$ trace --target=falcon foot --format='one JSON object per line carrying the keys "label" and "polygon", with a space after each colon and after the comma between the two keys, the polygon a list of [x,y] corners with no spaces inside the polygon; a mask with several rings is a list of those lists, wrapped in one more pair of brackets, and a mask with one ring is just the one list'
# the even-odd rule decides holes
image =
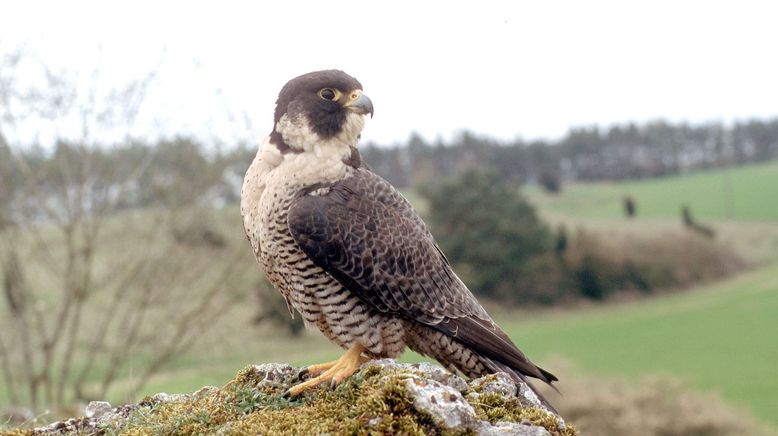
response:
{"label": "falcon foot", "polygon": [[308,374],[317,375],[316,377],[294,386],[284,394],[290,397],[295,397],[308,389],[329,381],[333,387],[340,383],[357,371],[360,365],[370,359],[360,355],[366,350],[361,344],[354,344],[340,359],[330,362],[308,366],[302,371],[300,375]]}

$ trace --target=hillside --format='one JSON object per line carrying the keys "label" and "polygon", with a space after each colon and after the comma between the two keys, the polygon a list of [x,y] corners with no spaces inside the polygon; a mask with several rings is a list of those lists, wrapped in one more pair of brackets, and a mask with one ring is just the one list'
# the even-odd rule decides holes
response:
{"label": "hillside", "polygon": [[[554,220],[588,228],[600,234],[635,233],[662,235],[682,228],[673,204],[689,200],[696,215],[712,223],[718,233],[717,239],[762,267],[723,282],[699,286],[687,292],[670,294],[652,299],[594,307],[587,310],[543,311],[498,311],[496,315],[500,323],[529,355],[545,360],[561,359],[571,362],[577,371],[590,372],[604,376],[623,376],[634,380],[650,374],[668,374],[695,388],[719,394],[726,400],[751,410],[763,420],[778,425],[778,417],[773,412],[778,406],[772,391],[778,390],[778,380],[772,375],[778,356],[773,337],[778,337],[778,324],[773,320],[778,308],[778,224],[770,220],[778,217],[778,202],[768,201],[778,183],[778,162],[655,180],[607,185],[598,184],[570,186],[558,197],[534,191],[530,198],[540,206],[540,211]],[[307,334],[297,343],[281,341],[264,342],[255,349],[230,351],[231,358],[210,358],[204,371],[223,378],[247,361],[289,359],[294,364],[336,358],[339,351],[315,334]],[[742,214],[735,220],[715,219],[718,194],[711,184],[728,176],[737,190],[749,190],[750,198],[738,198],[735,205]],[[636,199],[642,211],[637,220],[622,219],[620,197],[629,190]],[[183,371],[174,377],[155,380],[146,392],[163,391],[179,381],[196,379],[203,373]],[[411,362],[427,360],[409,352],[402,360]],[[411,191],[408,197],[424,211],[421,198]]]}
{"label": "hillside", "polygon": [[[655,298],[565,310],[543,310],[490,307],[498,322],[533,360],[551,367],[561,377],[560,389],[566,393],[565,381],[575,382],[583,373],[605,378],[623,377],[631,383],[654,374],[667,374],[693,388],[721,395],[726,401],[749,410],[763,420],[778,427],[775,368],[778,352],[775,343],[778,331],[775,315],[778,311],[778,202],[772,201],[778,181],[778,161],[767,164],[640,182],[567,186],[559,197],[532,191],[531,196],[546,217],[606,235],[637,232],[650,236],[681,228],[675,204],[688,199],[696,216],[716,227],[718,240],[755,262],[759,268],[723,282],[703,285],[682,293],[670,293]],[[340,351],[316,333],[306,333],[298,338],[279,336],[277,330],[252,325],[259,303],[254,295],[244,295],[200,335],[198,343],[151,378],[139,393],[131,388],[138,379],[138,369],[151,359],[149,351],[139,347],[128,353],[117,383],[111,387],[105,399],[114,403],[137,402],[142,396],[162,392],[192,392],[205,385],[221,385],[249,363],[281,361],[300,366],[339,357]],[[750,199],[735,196],[736,219],[723,219],[715,207],[720,194],[710,184],[728,177],[734,189],[749,191]],[[226,235],[228,246],[246,250],[236,210],[231,207],[212,216],[215,226]],[[260,273],[250,256],[241,256],[241,273],[232,278],[237,283],[255,283]],[[620,201],[626,191],[638,200],[639,217],[631,222],[622,218]],[[402,361],[413,362],[427,360],[408,352]],[[115,246],[131,245],[118,233]],[[103,370],[99,366],[91,377],[98,381]],[[5,400],[5,387],[0,383],[0,403]],[[203,262],[215,258],[209,248]],[[420,199],[411,192],[409,196],[415,203]]]}
{"label": "hillside", "polygon": [[[500,324],[529,356],[540,362],[570,362],[574,368],[569,372],[560,372],[560,388],[565,391],[564,380],[575,379],[583,373],[593,373],[603,377],[625,377],[634,381],[651,374],[666,374],[700,390],[721,395],[725,400],[750,410],[763,420],[778,426],[778,418],[774,413],[778,405],[774,392],[778,389],[778,380],[774,376],[774,362],[778,360],[778,348],[774,347],[778,331],[774,314],[778,312],[778,263],[764,267],[721,282],[697,287],[688,291],[625,303],[612,303],[583,310],[492,310]],[[148,394],[160,391],[178,392],[192,390],[205,383],[218,384],[247,362],[285,360],[297,365],[337,358],[340,351],[313,332],[297,340],[272,340],[258,331],[233,331],[229,336],[220,335],[221,341],[181,359],[176,367],[153,379],[144,392]],[[407,352],[402,361],[415,362],[429,360]]]}
{"label": "hillside", "polygon": [[[534,316],[529,320],[511,323],[510,332],[532,353],[569,358],[579,369],[605,375],[621,375],[634,379],[647,374],[670,374],[702,390],[721,394],[725,399],[750,409],[763,420],[778,426],[778,401],[774,394],[778,387],[774,362],[778,361],[778,349],[775,345],[778,329],[774,314],[778,312],[778,203],[775,199],[778,185],[778,160],[766,163],[651,180],[609,184],[600,183],[567,185],[560,195],[550,195],[533,188],[529,193],[532,200],[546,216],[557,222],[589,228],[605,235],[627,233],[660,234],[681,229],[680,204],[689,204],[695,216],[713,227],[719,241],[759,265],[755,270],[721,282],[697,287],[687,292],[623,304],[612,304],[583,311],[558,313],[548,316]],[[624,219],[622,199],[627,193],[635,199],[638,209],[637,219]]]}
{"label": "hillside", "polygon": [[765,221],[778,219],[778,159],[766,163],[747,165],[725,169],[717,169],[655,179],[617,183],[564,184],[561,194],[549,195],[536,188],[527,190],[533,200],[543,211],[590,219],[619,218],[624,216],[622,200],[627,195],[632,196],[637,204],[637,216],[641,218],[679,218],[682,205],[688,203],[695,217],[703,219]]}
{"label": "hillside", "polygon": [[533,316],[524,321],[499,320],[509,333],[529,355],[550,359],[555,356],[570,360],[581,371],[610,376],[625,376],[632,380],[650,374],[668,374],[704,391],[717,393],[727,400],[751,410],[762,419],[778,426],[778,396],[778,380],[775,376],[775,364],[778,360],[778,323],[774,320],[778,309],[778,265],[773,265],[717,284],[702,287],[686,292],[628,304],[614,304],[585,311],[557,313],[543,316]]}

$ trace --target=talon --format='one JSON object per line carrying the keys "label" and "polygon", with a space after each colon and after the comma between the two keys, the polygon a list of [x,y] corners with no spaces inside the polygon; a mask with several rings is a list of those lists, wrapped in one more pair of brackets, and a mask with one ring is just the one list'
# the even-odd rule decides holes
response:
{"label": "talon", "polygon": [[309,372],[308,367],[304,367],[299,371],[298,372],[295,377],[295,380],[300,381],[302,381],[305,376],[309,374]]}
{"label": "talon", "polygon": [[309,374],[313,376],[317,376],[329,370],[335,366],[340,363],[340,360],[337,360],[328,362],[324,363],[306,366],[303,370],[305,374]]}
{"label": "talon", "polygon": [[312,375],[316,373],[321,373],[321,374],[304,382],[298,384],[290,388],[285,394],[291,397],[297,396],[308,389],[329,381],[332,389],[359,369],[360,365],[368,360],[360,355],[365,349],[361,344],[355,344],[338,360],[321,364],[308,366],[301,371]]}

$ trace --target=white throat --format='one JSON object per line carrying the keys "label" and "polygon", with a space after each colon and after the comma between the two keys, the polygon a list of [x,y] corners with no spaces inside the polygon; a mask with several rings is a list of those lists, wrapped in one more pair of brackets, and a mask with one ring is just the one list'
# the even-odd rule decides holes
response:
{"label": "white throat", "polygon": [[320,152],[316,150],[320,148],[326,149],[329,152],[336,148],[342,148],[348,151],[350,147],[356,147],[356,146],[365,123],[365,116],[356,113],[349,112],[341,129],[337,134],[329,138],[323,139],[311,129],[309,122],[302,116],[291,117],[285,113],[276,124],[275,128],[281,135],[286,143],[292,148],[306,152],[313,152],[319,156]]}

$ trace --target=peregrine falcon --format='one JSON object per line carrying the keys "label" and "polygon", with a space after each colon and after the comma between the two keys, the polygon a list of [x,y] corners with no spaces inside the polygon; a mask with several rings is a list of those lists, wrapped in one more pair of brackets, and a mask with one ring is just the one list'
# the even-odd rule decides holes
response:
{"label": "peregrine falcon", "polygon": [[[526,375],[550,384],[558,378],[532,363],[494,322],[454,271],[418,213],[394,187],[369,169],[356,147],[367,115],[373,116],[373,103],[363,92],[361,82],[339,70],[326,70],[305,74],[289,81],[281,90],[276,103],[273,132],[265,139],[246,174],[241,192],[241,212],[245,229],[255,255],[271,283],[283,294],[289,307],[300,313],[307,327],[316,327],[330,340],[348,351],[337,361],[309,366],[307,371],[314,377],[293,387],[289,393],[294,396],[325,381],[335,385],[354,373],[361,364],[373,358],[396,358],[407,347],[471,378],[502,371],[517,381],[527,383]],[[547,407],[554,409],[538,394]]]}

